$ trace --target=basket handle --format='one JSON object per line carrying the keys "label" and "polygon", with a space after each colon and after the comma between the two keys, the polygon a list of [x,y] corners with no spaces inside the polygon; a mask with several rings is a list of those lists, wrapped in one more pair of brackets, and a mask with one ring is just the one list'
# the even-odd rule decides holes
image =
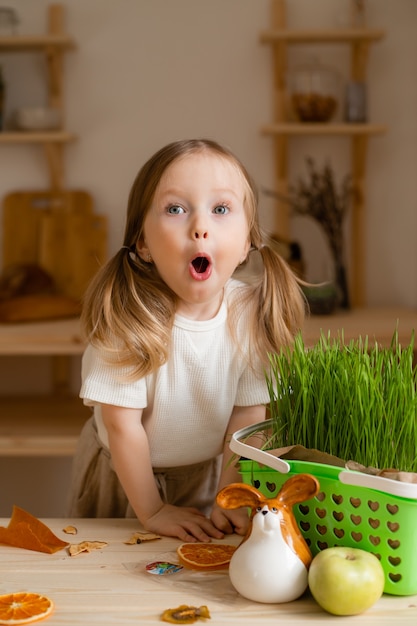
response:
{"label": "basket handle", "polygon": [[270,419],[264,422],[252,425],[239,430],[233,434],[229,446],[232,451],[246,458],[256,461],[261,464],[265,464],[281,473],[285,474],[290,471],[290,465],[285,461],[263,450],[253,447],[239,440],[245,438],[255,433],[268,428],[272,424],[272,420]]}
{"label": "basket handle", "polygon": [[[417,500],[417,484],[413,483],[403,482],[379,476],[372,475],[350,470],[343,470],[339,472],[338,478],[343,484],[368,488],[377,491],[382,492],[399,497],[412,500]],[[270,419],[263,422],[252,425],[239,430],[233,433],[229,446],[232,451],[244,457],[258,462],[284,474],[290,472],[290,465],[285,461],[263,450],[256,448],[245,443],[239,440],[268,428],[274,420]]]}
{"label": "basket handle", "polygon": [[383,477],[355,471],[344,470],[339,473],[339,480],[344,484],[363,487],[390,494],[395,496],[414,500],[417,499],[417,484],[413,483],[399,481]]}

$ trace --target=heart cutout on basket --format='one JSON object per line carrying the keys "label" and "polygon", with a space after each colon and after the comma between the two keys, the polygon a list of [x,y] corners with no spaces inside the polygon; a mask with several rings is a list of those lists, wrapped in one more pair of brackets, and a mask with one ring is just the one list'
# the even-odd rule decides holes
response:
{"label": "heart cutout on basket", "polygon": [[368,521],[369,525],[374,529],[378,528],[380,525],[380,521],[379,519],[369,518]]}
{"label": "heart cutout on basket", "polygon": [[401,574],[393,574],[391,573],[390,572],[389,577],[393,582],[398,583],[402,578]]}

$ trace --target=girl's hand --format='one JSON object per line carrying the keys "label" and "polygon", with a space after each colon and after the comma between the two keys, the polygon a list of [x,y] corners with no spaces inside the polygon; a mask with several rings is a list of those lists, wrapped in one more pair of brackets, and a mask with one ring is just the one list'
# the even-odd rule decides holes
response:
{"label": "girl's hand", "polygon": [[246,535],[249,525],[249,519],[248,511],[246,507],[233,510],[224,510],[216,504],[214,504],[211,516],[211,520],[215,526],[226,534],[230,534],[235,533],[242,536]]}
{"label": "girl's hand", "polygon": [[181,507],[165,504],[156,513],[144,522],[145,529],[164,536],[170,536],[179,538],[182,542],[197,542],[195,541],[208,542],[213,538],[220,539],[224,538],[224,533],[216,527],[212,521],[206,517],[197,509],[189,507]]}

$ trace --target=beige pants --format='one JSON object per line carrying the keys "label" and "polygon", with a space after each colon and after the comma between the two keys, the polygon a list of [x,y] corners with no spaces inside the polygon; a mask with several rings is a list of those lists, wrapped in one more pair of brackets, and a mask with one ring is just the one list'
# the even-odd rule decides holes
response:
{"label": "beige pants", "polygon": [[[109,451],[102,444],[98,436],[94,418],[90,418],[82,430],[73,462],[72,479],[69,497],[68,517],[117,518],[131,517],[135,516],[113,468]],[[221,462],[221,457],[209,461],[187,466],[154,470],[155,480],[163,502],[179,506],[192,506],[209,515],[216,494]],[[194,445],[202,445],[201,441]]]}

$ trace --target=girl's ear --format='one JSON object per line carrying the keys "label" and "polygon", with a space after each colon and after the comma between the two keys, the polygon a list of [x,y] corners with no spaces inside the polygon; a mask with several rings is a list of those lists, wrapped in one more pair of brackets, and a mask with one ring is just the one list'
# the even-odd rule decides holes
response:
{"label": "girl's ear", "polygon": [[150,262],[151,260],[151,256],[148,248],[145,241],[141,239],[136,244],[136,253],[142,260],[146,262]]}
{"label": "girl's ear", "polygon": [[251,247],[251,243],[249,239],[246,243],[244,250],[244,253],[243,253],[241,258],[240,259],[239,264],[242,264],[247,258],[247,256]]}

